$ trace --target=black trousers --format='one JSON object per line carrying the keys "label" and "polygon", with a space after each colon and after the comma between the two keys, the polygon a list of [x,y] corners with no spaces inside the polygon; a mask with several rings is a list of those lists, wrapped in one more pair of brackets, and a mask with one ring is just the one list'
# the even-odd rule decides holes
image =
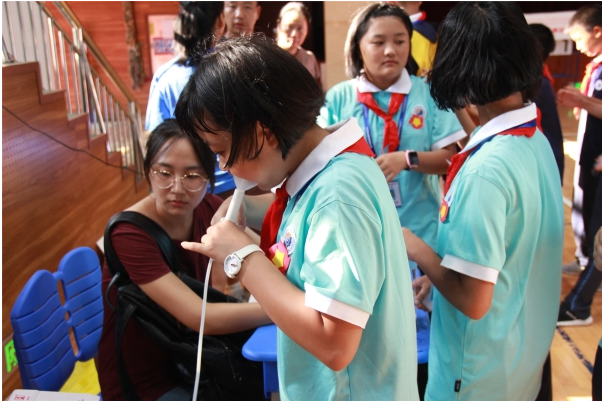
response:
{"label": "black trousers", "polygon": [[[602,218],[602,201],[601,174],[599,174],[597,186],[595,191],[591,192],[589,196],[593,197],[594,199],[587,213],[589,220],[585,225],[587,233],[586,237],[589,242],[585,247],[589,261],[586,269],[581,272],[578,280],[570,292],[563,301],[566,307],[575,315],[581,319],[587,319],[590,315],[590,308],[595,294],[601,282],[602,276],[601,272],[594,267],[593,260],[593,243],[596,233],[601,226]],[[586,196],[583,201],[587,201]]]}

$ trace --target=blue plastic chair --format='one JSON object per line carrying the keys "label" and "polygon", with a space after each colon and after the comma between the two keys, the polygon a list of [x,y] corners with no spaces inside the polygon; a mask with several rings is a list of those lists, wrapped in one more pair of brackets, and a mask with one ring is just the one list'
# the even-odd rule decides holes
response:
{"label": "blue plastic chair", "polygon": [[[90,248],[82,247],[73,250],[66,254],[61,261],[57,272],[53,274],[46,270],[37,271],[29,280],[19,295],[10,313],[10,318],[14,333],[13,337],[23,388],[47,391],[58,391],[73,372],[76,361],[87,361],[96,355],[102,329],[103,311],[100,264],[96,253]],[[61,284],[65,301],[62,304],[58,289]]]}

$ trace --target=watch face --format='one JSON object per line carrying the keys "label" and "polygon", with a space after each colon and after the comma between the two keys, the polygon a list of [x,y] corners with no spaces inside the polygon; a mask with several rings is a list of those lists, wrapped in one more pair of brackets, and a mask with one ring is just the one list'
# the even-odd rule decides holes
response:
{"label": "watch face", "polygon": [[409,159],[412,166],[416,166],[419,164],[419,160],[418,155],[416,152],[410,152],[409,155]]}
{"label": "watch face", "polygon": [[232,254],[226,257],[224,263],[224,269],[227,275],[232,278],[233,277],[240,271],[241,265],[241,261],[236,255]]}

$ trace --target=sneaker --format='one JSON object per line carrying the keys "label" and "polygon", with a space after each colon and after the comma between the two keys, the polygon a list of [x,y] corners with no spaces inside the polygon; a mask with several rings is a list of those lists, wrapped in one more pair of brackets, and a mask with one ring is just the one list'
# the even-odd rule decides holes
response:
{"label": "sneaker", "polygon": [[581,319],[576,316],[570,311],[567,308],[564,304],[560,304],[560,308],[557,322],[557,326],[584,326],[592,324],[593,320],[592,316],[589,316],[585,319]]}
{"label": "sneaker", "polygon": [[580,274],[581,271],[585,269],[585,267],[580,265],[577,261],[575,261],[568,264],[563,265],[562,268],[562,272],[566,274],[575,275]]}

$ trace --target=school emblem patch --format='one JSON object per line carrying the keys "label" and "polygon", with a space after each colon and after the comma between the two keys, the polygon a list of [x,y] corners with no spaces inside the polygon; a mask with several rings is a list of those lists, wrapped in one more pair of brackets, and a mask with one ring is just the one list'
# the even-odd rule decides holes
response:
{"label": "school emblem patch", "polygon": [[410,118],[409,123],[413,128],[417,129],[421,129],[424,125],[424,121],[426,113],[426,111],[424,107],[420,105],[416,105],[412,110],[412,114]]}
{"label": "school emblem patch", "polygon": [[448,202],[444,199],[442,202],[440,210],[440,220],[443,224],[446,221],[448,214],[450,206],[449,206]]}
{"label": "school emblem patch", "polygon": [[290,226],[286,228],[284,236],[282,240],[286,248],[288,255],[292,254],[296,244],[296,237],[294,229]]}
{"label": "school emblem patch", "polygon": [[287,252],[287,248],[283,242],[278,242],[269,248],[268,257],[275,266],[282,274],[286,275],[286,272],[290,264],[290,258]]}

